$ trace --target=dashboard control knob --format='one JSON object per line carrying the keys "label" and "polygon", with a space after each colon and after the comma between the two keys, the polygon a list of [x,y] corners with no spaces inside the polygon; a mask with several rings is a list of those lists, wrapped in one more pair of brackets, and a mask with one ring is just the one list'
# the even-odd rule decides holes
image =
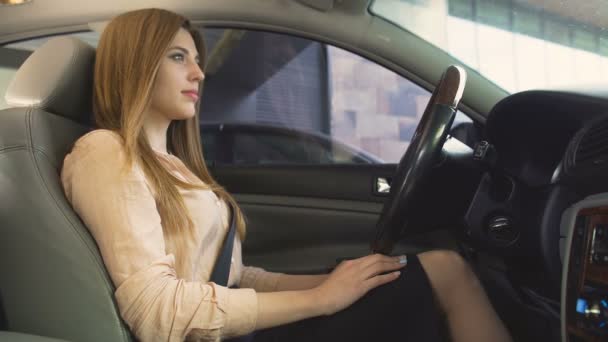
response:
{"label": "dashboard control knob", "polygon": [[510,242],[515,240],[517,236],[517,232],[515,230],[513,226],[512,221],[508,216],[504,215],[498,215],[493,217],[488,221],[487,226],[487,233],[492,239],[497,240],[503,242]]}

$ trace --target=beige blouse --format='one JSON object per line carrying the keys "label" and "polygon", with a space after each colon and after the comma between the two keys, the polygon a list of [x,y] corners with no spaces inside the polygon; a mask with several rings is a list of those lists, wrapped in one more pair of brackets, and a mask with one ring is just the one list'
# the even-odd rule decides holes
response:
{"label": "beige blouse", "polygon": [[[166,250],[162,229],[162,224],[151,188],[146,180],[142,169],[136,165],[126,170],[126,156],[121,137],[110,130],[95,130],[80,138],[64,161],[61,177],[66,196],[97,242],[106,267],[116,287],[115,295],[121,315],[136,336],[143,341],[181,341],[186,340],[218,341],[223,338],[247,334],[255,329],[257,317],[257,291],[275,291],[280,274],[267,272],[259,268],[242,266],[241,240],[236,236],[228,285],[238,285],[241,289],[230,289],[208,281],[229,225],[227,205],[210,190],[180,190],[195,226],[195,238],[188,251],[192,261],[190,273],[178,278],[174,268],[175,252]],[[159,160],[176,176],[184,180],[198,179],[177,157],[157,152]]]}

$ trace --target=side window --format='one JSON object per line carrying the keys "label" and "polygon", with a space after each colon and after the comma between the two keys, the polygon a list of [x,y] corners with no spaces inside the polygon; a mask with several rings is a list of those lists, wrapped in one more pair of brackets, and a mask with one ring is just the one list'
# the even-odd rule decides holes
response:
{"label": "side window", "polygon": [[[204,34],[209,47],[207,70],[201,109],[202,138],[205,157],[208,162],[235,164],[370,164],[398,162],[407,148],[430,96],[428,91],[382,66],[342,49],[294,36],[255,31],[206,29]],[[204,132],[211,132],[222,126],[222,134],[206,137]],[[471,121],[460,112],[456,122]]]}
{"label": "side window", "polygon": [[298,138],[285,132],[252,132],[240,131],[233,134],[234,141],[233,150],[235,164],[248,164],[255,163],[260,164],[283,163],[305,163],[320,162],[320,155],[322,152],[322,147],[314,141],[303,138]]}

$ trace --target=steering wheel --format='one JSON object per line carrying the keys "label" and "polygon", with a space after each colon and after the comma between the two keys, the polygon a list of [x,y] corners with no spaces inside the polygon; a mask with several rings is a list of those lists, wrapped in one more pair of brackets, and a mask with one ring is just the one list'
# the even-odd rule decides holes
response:
{"label": "steering wheel", "polygon": [[413,212],[413,205],[416,201],[416,197],[424,187],[432,168],[439,161],[442,148],[454,119],[457,107],[463,93],[466,80],[466,72],[462,67],[451,65],[445,70],[432,94],[408,148],[399,163],[392,182],[389,194],[376,225],[376,235],[371,244],[372,253],[390,254],[395,243],[408,232],[408,218]]}

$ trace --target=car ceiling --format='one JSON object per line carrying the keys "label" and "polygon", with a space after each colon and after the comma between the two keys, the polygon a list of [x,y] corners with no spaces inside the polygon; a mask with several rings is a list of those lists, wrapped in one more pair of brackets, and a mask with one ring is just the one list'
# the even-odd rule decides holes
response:
{"label": "car ceiling", "polygon": [[[462,64],[454,58],[416,36],[388,22],[369,14],[368,9],[371,0],[235,0],[209,1],[186,0],[164,1],[160,0],[104,1],[33,0],[22,5],[0,7],[0,45],[30,38],[83,30],[100,29],[105,21],[120,13],[140,8],[153,7],[165,8],[185,15],[196,23],[209,26],[240,27],[290,33],[336,45],[371,59],[408,78],[425,88],[432,89],[446,67],[451,64]],[[496,102],[508,95],[505,91],[482,77],[475,70],[467,69],[469,75],[461,109],[479,121],[485,121],[485,116]],[[323,6],[330,7],[327,11],[320,10]]]}

